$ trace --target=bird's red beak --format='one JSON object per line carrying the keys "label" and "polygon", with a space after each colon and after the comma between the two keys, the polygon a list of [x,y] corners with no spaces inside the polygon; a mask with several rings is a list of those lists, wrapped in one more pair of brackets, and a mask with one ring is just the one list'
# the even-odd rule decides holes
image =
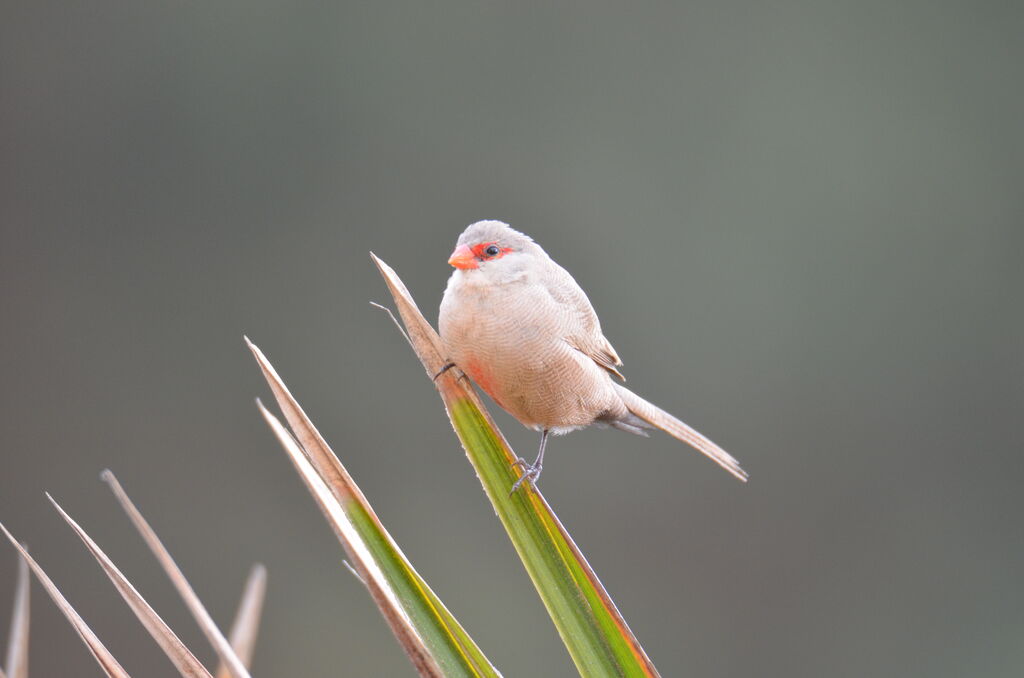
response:
{"label": "bird's red beak", "polygon": [[479,264],[476,256],[470,248],[466,245],[459,245],[452,253],[448,261],[451,266],[462,270],[478,268]]}

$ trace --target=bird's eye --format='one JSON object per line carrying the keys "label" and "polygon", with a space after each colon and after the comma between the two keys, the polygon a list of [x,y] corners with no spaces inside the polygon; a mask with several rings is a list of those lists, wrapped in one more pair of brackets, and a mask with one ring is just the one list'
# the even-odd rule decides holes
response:
{"label": "bird's eye", "polygon": [[484,249],[484,253],[489,257],[497,256],[500,252],[500,248],[494,244],[492,244]]}

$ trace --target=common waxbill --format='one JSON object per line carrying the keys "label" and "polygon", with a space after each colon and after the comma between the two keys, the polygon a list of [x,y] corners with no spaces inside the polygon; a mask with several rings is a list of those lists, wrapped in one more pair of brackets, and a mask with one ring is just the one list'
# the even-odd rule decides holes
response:
{"label": "common waxbill", "polygon": [[646,437],[646,429],[657,428],[701,451],[743,482],[748,477],[733,457],[688,425],[617,383],[614,378],[625,381],[617,368],[623,364],[604,334],[590,301],[575,279],[529,237],[499,221],[488,220],[474,223],[461,234],[448,263],[456,268],[449,280],[440,307],[439,330],[450,361],[470,377],[501,406],[525,426],[541,432],[540,450],[533,465],[519,459],[524,472],[512,488],[513,493],[525,480],[534,483],[541,474],[548,434],[562,434],[594,424],[608,426]]}

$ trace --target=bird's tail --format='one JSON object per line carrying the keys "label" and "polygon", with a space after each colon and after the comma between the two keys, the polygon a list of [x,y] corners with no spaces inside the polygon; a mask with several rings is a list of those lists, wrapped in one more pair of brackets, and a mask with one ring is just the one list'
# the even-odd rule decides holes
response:
{"label": "bird's tail", "polygon": [[630,413],[647,423],[690,445],[713,460],[740,480],[746,482],[749,475],[740,467],[739,462],[719,446],[680,420],[620,385],[613,384]]}

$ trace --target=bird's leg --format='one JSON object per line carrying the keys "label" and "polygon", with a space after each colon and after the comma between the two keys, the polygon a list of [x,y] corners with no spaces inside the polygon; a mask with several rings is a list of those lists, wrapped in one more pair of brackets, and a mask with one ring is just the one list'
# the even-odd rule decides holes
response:
{"label": "bird's leg", "polygon": [[540,447],[537,457],[532,465],[527,463],[524,459],[519,458],[511,465],[523,468],[523,473],[514,483],[510,492],[510,497],[526,480],[535,488],[543,467],[543,461],[547,439],[549,431],[546,429],[542,431]]}

